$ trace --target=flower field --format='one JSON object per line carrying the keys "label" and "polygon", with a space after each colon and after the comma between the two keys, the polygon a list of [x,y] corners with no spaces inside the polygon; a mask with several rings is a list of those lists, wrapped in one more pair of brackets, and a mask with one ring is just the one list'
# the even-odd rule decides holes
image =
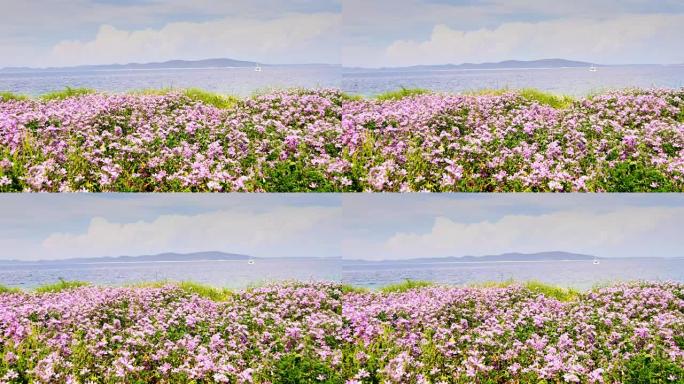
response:
{"label": "flower field", "polygon": [[388,294],[358,293],[345,296],[343,314],[349,323],[346,338],[346,367],[352,383],[678,383],[684,382],[684,284],[646,284],[638,285],[621,285],[596,290],[567,301],[560,301],[520,286],[500,288],[423,288]]}
{"label": "flower field", "polygon": [[216,106],[176,93],[161,95],[124,95],[78,94],[73,97],[46,100],[0,99],[0,191],[259,191],[264,192],[337,191],[684,191],[684,90],[623,91],[594,96],[559,107],[514,92],[477,96],[440,94],[414,95],[396,100],[356,99],[334,89],[279,91]]}
{"label": "flower field", "polygon": [[362,100],[346,103],[343,110],[344,142],[355,161],[367,164],[367,170],[361,177],[363,190],[378,191],[684,191],[684,91],[651,90],[608,93],[577,101],[562,109],[516,93],[473,96],[430,94],[407,97],[396,100]]}
{"label": "flower field", "polygon": [[212,297],[176,286],[124,288],[78,287],[40,293],[0,292],[0,383],[328,383],[341,384],[402,383],[684,383],[684,285],[672,283],[634,283],[603,288],[566,297],[542,293],[526,286],[467,288],[431,286],[390,293],[365,291],[330,283],[283,283]]}
{"label": "flower field", "polygon": [[341,94],[334,90],[292,91],[277,92],[239,101],[221,108],[188,97],[181,93],[136,95],[88,94],[53,100],[10,100],[0,103],[0,191],[281,191],[292,191],[331,187],[337,184],[335,172],[325,173],[319,171],[335,167],[338,150],[335,139],[340,133]]}
{"label": "flower field", "polygon": [[43,294],[0,293],[0,383],[286,383],[341,382],[339,370],[334,369],[341,365],[341,292],[339,287],[323,283],[306,285],[292,283],[255,289],[233,294],[224,301],[214,301],[171,286],[156,288],[104,288],[88,287]]}

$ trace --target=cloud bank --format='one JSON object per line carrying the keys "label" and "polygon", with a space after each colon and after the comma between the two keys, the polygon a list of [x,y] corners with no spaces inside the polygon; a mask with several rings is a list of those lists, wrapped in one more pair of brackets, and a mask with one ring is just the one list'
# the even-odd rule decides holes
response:
{"label": "cloud bank", "polygon": [[92,40],[67,40],[59,42],[52,49],[48,61],[51,65],[62,66],[85,64],[100,64],[161,61],[175,59],[197,59],[225,57],[266,62],[294,63],[301,62],[339,63],[338,31],[341,18],[339,14],[322,12],[313,14],[288,14],[272,19],[251,19],[231,17],[205,22],[177,22],[169,23],[158,29],[150,28],[135,30],[120,29],[110,25],[102,25]]}
{"label": "cloud bank", "polygon": [[40,250],[33,259],[52,259],[70,257],[88,257],[153,254],[172,251],[181,253],[212,250],[248,254],[256,256],[325,256],[330,250],[326,247],[336,247],[330,237],[335,228],[335,222],[340,214],[340,209],[335,207],[280,207],[266,212],[258,212],[243,210],[216,211],[192,215],[170,214],[159,216],[153,220],[130,222],[116,222],[100,217],[93,218],[85,231],[54,233],[46,237],[41,243]]}
{"label": "cloud bank", "polygon": [[511,22],[502,24],[494,28],[483,28],[475,30],[464,30],[454,29],[442,24],[435,26],[428,40],[396,40],[385,49],[385,62],[396,66],[422,64],[500,61],[504,59],[526,60],[544,58],[561,58],[599,62],[603,64],[664,63],[684,63],[681,37],[684,33],[684,15],[657,14],[653,15],[625,15],[614,18],[597,20],[584,18],[578,19],[560,19],[537,22]]}
{"label": "cloud bank", "polygon": [[585,253],[608,257],[662,256],[681,256],[678,229],[684,225],[684,208],[644,207],[632,207],[609,212],[597,213],[592,211],[570,210],[538,215],[507,215],[495,220],[486,220],[470,223],[437,216],[428,232],[411,231],[399,232],[388,238],[377,248],[372,258],[383,258],[394,259],[422,257],[480,255],[497,254],[509,252],[536,252],[556,250]]}

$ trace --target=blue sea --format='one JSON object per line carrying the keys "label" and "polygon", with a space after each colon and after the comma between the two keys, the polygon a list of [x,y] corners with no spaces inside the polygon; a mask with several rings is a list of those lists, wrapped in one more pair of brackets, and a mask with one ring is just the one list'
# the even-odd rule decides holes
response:
{"label": "blue sea", "polygon": [[94,89],[105,92],[125,92],[144,89],[177,88],[199,88],[214,92],[243,96],[266,90],[297,87],[316,88],[334,87],[353,94],[371,96],[401,88],[423,88],[443,92],[463,92],[484,89],[516,89],[529,87],[555,93],[582,96],[592,93],[632,87],[649,88],[655,87],[676,88],[684,87],[684,66],[623,66],[599,67],[598,72],[591,72],[586,68],[512,69],[486,70],[370,70],[344,69],[338,66],[283,66],[263,67],[259,73],[252,68],[212,68],[79,71],[72,70],[13,73],[0,73],[0,90],[35,96],[68,87],[76,88],[80,87]]}
{"label": "blue sea", "polygon": [[34,96],[68,87],[77,88],[88,88],[110,93],[146,89],[175,88],[198,88],[214,92],[239,96],[247,96],[263,90],[299,87],[316,88],[341,87],[340,66],[265,66],[258,72],[251,68],[218,68],[172,69],[116,70],[79,71],[73,70],[51,71],[39,71],[20,73],[0,73],[0,91],[7,91]]}
{"label": "blue sea", "polygon": [[549,92],[574,96],[585,96],[589,94],[609,90],[637,87],[642,88],[651,88],[655,87],[676,88],[684,87],[684,65],[674,66],[651,66],[621,66],[601,67],[595,72],[591,72],[586,68],[511,69],[481,70],[366,70],[344,69],[342,77],[342,89],[349,93],[370,96],[402,88],[423,88],[441,92],[464,92],[485,89],[508,89],[535,88]]}
{"label": "blue sea", "polygon": [[225,287],[237,289],[256,284],[288,280],[309,281],[340,281],[341,269],[340,259],[292,258],[272,259],[255,259],[253,265],[244,260],[236,261],[199,261],[177,262],[97,262],[83,263],[73,262],[17,264],[0,264],[0,285],[30,289],[42,285],[56,282],[60,279],[86,281],[94,284],[116,286],[136,283],[166,280],[171,281],[183,281],[188,280],[219,287]]}
{"label": "blue sea", "polygon": [[518,281],[536,280],[551,284],[582,289],[587,289],[597,285],[612,283],[619,281],[646,280],[667,280],[684,282],[684,258],[673,259],[655,258],[621,258],[607,259],[599,259],[599,264],[594,264],[592,260],[568,261],[514,262],[401,262],[392,261],[378,262],[362,262],[344,261],[341,281],[354,285],[375,288],[403,281],[407,279],[424,280],[446,284],[460,285],[480,282],[513,280]]}

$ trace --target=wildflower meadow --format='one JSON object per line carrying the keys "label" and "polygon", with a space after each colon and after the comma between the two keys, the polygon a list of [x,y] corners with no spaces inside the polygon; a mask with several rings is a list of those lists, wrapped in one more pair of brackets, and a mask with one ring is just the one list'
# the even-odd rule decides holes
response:
{"label": "wildflower meadow", "polygon": [[132,192],[207,191],[294,192],[453,191],[503,192],[514,191],[595,191],[599,192],[684,191],[684,90],[631,90],[608,92],[576,100],[516,91],[461,95],[408,92],[402,97],[359,98],[334,89],[274,91],[242,99],[203,97],[182,92],[109,95],[74,91],[67,97],[34,99],[6,96],[0,97],[0,191],[128,191]]}
{"label": "wildflower meadow", "polygon": [[4,288],[0,294],[0,383],[332,383],[336,384],[409,383],[684,383],[684,284],[645,282],[626,283],[579,292],[536,284],[511,284],[474,287],[456,287],[414,283],[377,292],[333,283],[303,283],[289,282],[231,292],[193,285],[152,285],[122,288],[70,285],[28,292]]}

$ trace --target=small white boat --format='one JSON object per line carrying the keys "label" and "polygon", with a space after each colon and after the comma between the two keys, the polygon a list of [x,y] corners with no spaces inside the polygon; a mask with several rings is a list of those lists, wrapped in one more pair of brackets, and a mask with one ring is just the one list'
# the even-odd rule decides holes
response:
{"label": "small white boat", "polygon": [[251,259],[249,261],[248,259],[248,264],[251,265],[255,264],[255,261]]}
{"label": "small white boat", "polygon": [[255,72],[261,72],[262,70],[262,68],[257,64],[254,69]]}
{"label": "small white boat", "polygon": [[594,65],[592,65],[589,69],[590,72],[597,72],[598,70],[598,68]]}
{"label": "small white boat", "polygon": [[599,260],[595,258],[593,261],[593,264],[596,265],[600,264]]}

